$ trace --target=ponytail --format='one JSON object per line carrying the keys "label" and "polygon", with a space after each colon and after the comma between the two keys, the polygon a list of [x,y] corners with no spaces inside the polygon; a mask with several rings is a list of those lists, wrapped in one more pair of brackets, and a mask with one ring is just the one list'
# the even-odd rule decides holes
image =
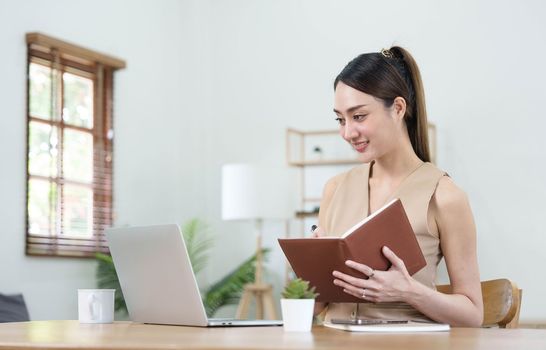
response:
{"label": "ponytail", "polygon": [[412,107],[410,111],[410,114],[406,115],[406,123],[410,139],[414,150],[419,158],[424,161],[429,162],[431,158],[430,154],[428,136],[428,125],[425,100],[424,89],[420,72],[416,62],[409,52],[403,48],[397,46],[393,46],[388,50],[393,53],[395,57],[399,57],[403,62],[405,66],[404,79],[408,82],[409,93]]}

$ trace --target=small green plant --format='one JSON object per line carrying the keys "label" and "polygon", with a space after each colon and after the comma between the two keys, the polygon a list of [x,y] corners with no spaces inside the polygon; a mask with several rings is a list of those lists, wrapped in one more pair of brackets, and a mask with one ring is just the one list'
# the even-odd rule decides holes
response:
{"label": "small green plant", "polygon": [[282,293],[282,297],[286,299],[314,299],[320,294],[315,292],[315,287],[310,287],[308,281],[302,280],[301,278],[297,278],[292,280],[286,285],[284,290]]}

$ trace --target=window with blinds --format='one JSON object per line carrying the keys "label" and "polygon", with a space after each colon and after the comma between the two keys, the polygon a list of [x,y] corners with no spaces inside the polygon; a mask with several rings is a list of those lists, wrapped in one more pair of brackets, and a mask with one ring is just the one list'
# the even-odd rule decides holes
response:
{"label": "window with blinds", "polygon": [[28,49],[27,94],[27,117],[28,121],[26,246],[26,255],[39,255],[85,257],[94,257],[95,252],[108,252],[102,230],[112,225],[112,195],[113,125],[112,119],[113,79],[114,70],[126,67],[124,61],[38,33],[30,33],[26,35]]}

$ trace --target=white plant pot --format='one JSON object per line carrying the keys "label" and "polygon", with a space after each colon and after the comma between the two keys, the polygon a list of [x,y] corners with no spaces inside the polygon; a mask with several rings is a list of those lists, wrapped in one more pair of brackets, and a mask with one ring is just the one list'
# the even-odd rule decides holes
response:
{"label": "white plant pot", "polygon": [[281,307],[284,331],[303,332],[310,332],[312,324],[315,299],[281,299]]}

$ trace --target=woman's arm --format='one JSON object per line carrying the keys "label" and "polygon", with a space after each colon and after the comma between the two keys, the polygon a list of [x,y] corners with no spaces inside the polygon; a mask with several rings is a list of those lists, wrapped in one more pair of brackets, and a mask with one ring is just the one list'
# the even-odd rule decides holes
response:
{"label": "woman's arm", "polygon": [[452,287],[453,294],[449,295],[438,292],[427,287],[418,282],[409,275],[402,260],[385,246],[382,253],[391,261],[392,265],[388,271],[374,271],[366,265],[348,261],[347,265],[372,277],[367,280],[355,278],[335,271],[333,275],[337,278],[334,283],[342,287],[348,293],[372,302],[386,302],[403,301],[408,303],[427,316],[436,321],[450,324],[454,326],[480,326],[483,319],[483,306],[476,251],[476,232],[472,213],[466,195],[448,177],[444,177],[440,182],[431,202],[431,212],[434,217],[440,233],[440,243],[445,258]]}
{"label": "woman's arm", "polygon": [[471,209],[466,194],[454,184],[450,177],[443,177],[440,182],[431,202],[431,209],[440,233],[440,244],[446,263],[452,289],[452,294],[448,295],[433,291],[423,286],[419,287],[424,290],[411,299],[412,305],[431,318],[440,322],[449,323],[455,326],[481,326],[483,319],[483,305],[476,249],[476,229]]}

